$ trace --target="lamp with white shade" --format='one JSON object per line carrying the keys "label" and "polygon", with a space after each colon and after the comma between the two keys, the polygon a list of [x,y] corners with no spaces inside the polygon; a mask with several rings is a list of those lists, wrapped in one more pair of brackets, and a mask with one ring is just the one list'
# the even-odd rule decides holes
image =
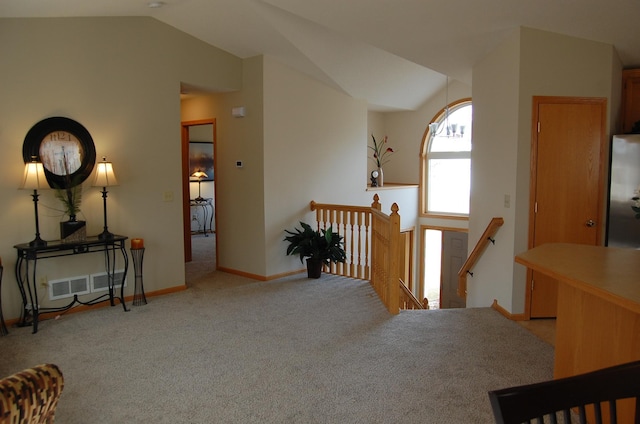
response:
{"label": "lamp with white shade", "polygon": [[201,195],[201,182],[203,178],[208,178],[208,175],[204,172],[200,170],[195,171],[191,176],[192,178],[196,178],[198,183],[198,197],[194,200],[199,201],[203,201],[204,199]]}
{"label": "lamp with white shade", "polygon": [[33,194],[32,195],[34,204],[35,216],[35,227],[36,225],[35,239],[28,243],[29,245],[35,247],[47,246],[47,242],[40,237],[39,227],[38,206],[38,197],[39,199],[38,189],[49,189],[50,187],[45,174],[43,164],[38,161],[36,157],[32,157],[32,161],[25,163],[25,169],[23,179],[19,189],[33,189]]}
{"label": "lamp with white shade", "polygon": [[97,236],[101,240],[113,239],[114,235],[108,231],[107,216],[107,187],[116,186],[118,185],[118,183],[113,170],[113,166],[111,162],[107,162],[105,157],[103,157],[103,161],[97,163],[95,179],[92,185],[95,187],[102,187],[103,206],[104,216],[104,229],[102,233]]}

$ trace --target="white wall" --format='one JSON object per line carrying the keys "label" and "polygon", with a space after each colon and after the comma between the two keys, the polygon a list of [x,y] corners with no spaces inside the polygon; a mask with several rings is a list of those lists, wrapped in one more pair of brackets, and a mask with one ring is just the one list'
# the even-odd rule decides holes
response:
{"label": "white wall", "polygon": [[[217,121],[217,138],[216,211],[218,222],[217,233],[219,268],[245,273],[250,276],[264,276],[266,268],[264,249],[265,242],[264,179],[264,96],[263,57],[254,57],[243,60],[243,69],[242,73],[243,87],[241,91],[216,95],[212,115]],[[231,114],[232,107],[245,106],[246,116],[242,118],[234,118]],[[235,167],[238,160],[243,162],[243,168]]]}
{"label": "white wall", "polygon": [[[516,176],[519,170],[528,176],[528,167],[520,168],[518,141],[519,114],[517,106],[519,99],[519,74],[520,36],[517,30],[511,38],[476,65],[473,74],[473,102],[474,108],[470,214],[469,229],[469,253],[473,248],[493,217],[503,217],[505,222],[495,237],[495,245],[488,246],[479,262],[472,271],[474,275],[467,278],[467,306],[489,306],[495,298],[506,309],[511,309],[514,271],[513,258],[516,209],[523,201],[527,201],[528,190],[518,191]],[[511,207],[504,208],[504,195],[510,196]],[[522,224],[527,228],[527,222]]]}
{"label": "white wall", "polygon": [[[242,90],[196,97],[182,102],[182,120],[216,119],[216,217],[218,225],[216,229],[218,265],[220,269],[258,278],[265,278],[266,266],[264,249],[265,243],[264,149],[263,145],[264,121],[263,91],[264,87],[263,57],[258,56],[243,60],[242,77]],[[232,107],[245,106],[245,117],[235,118],[231,115]],[[236,161],[243,161],[243,168],[236,167]]]}
{"label": "white wall", "polygon": [[[391,156],[391,160],[385,167],[385,181],[401,183],[418,184],[420,179],[420,148],[428,125],[438,112],[445,106],[447,99],[449,103],[464,98],[471,97],[471,86],[450,78],[448,96],[444,87],[415,111],[392,112],[382,114],[382,128],[379,133],[389,135],[389,145],[397,151]],[[370,160],[370,166],[373,170],[373,164]]]}
{"label": "white wall", "polygon": [[[270,278],[301,269],[299,259],[285,256],[284,230],[297,226],[299,221],[312,222],[315,216],[309,211],[309,201],[367,206],[371,204],[375,193],[379,193],[383,210],[388,213],[392,203],[399,203],[402,228],[415,226],[417,211],[417,192],[415,188],[391,190],[367,191],[367,116],[366,103],[347,96],[268,57],[257,57],[245,60],[243,89],[235,93],[216,94],[183,101],[182,120],[217,119],[217,166],[216,173],[219,265],[224,269],[258,278]],[[246,118],[232,118],[230,112],[232,106],[246,105]],[[238,158],[244,160],[245,167],[239,170],[233,165]],[[264,107],[258,105],[264,89]],[[264,146],[261,138],[264,131]]]}
{"label": "white wall", "polygon": [[[300,268],[297,259],[284,257],[283,230],[302,220],[312,221],[307,204],[312,199],[320,202],[370,205],[373,193],[365,190],[368,177],[370,133],[385,133],[398,151],[384,171],[388,182],[417,182],[419,175],[419,148],[427,123],[444,106],[444,91],[415,112],[367,113],[365,105],[290,69],[269,57],[244,60],[242,91],[211,96],[197,108],[192,107],[182,120],[217,118],[219,158],[218,213],[227,228],[218,228],[221,267],[267,279]],[[472,155],[472,189],[469,249],[473,248],[491,218],[497,216],[505,217],[505,225],[498,233],[495,245],[488,249],[469,280],[468,306],[488,306],[497,298],[502,306],[515,313],[522,311],[525,269],[514,265],[512,256],[526,248],[528,217],[528,195],[531,95],[607,95],[616,82],[601,64],[614,68],[616,61],[610,46],[573,39],[569,42],[562,36],[524,29],[515,31],[512,38],[489,55],[474,70],[473,92],[474,112],[474,145]],[[418,224],[465,228],[466,222],[418,218],[415,190],[379,190],[385,210],[395,198],[399,200],[403,229]],[[541,57],[543,51],[554,65],[562,68],[561,79],[555,80],[553,69],[533,86],[522,89],[521,63]],[[449,91],[450,101],[471,95],[471,87],[453,81]],[[230,118],[231,106],[247,106],[247,118]],[[246,166],[240,170],[233,167],[237,159],[244,159]],[[504,208],[504,194],[511,196],[511,208]],[[256,255],[247,253],[247,247],[255,246]],[[564,66],[573,71],[569,79]],[[596,87],[605,87],[609,88],[605,94]],[[594,71],[585,72],[583,67],[591,67]]]}
{"label": "white wall", "polygon": [[[0,193],[3,203],[0,231],[3,241],[0,252],[5,270],[3,278],[3,307],[6,319],[17,318],[20,313],[20,297],[12,270],[16,254],[13,245],[31,240],[34,235],[33,203],[28,192],[17,190],[23,172],[22,145],[26,133],[37,121],[50,116],[66,116],[83,124],[93,136],[98,157],[106,156],[113,163],[120,185],[110,189],[108,198],[109,228],[112,232],[145,239],[145,289],[149,292],[184,285],[183,235],[181,196],[180,81],[188,81],[196,85],[229,90],[240,89],[242,62],[237,58],[150,18],[65,18],[61,19],[0,19],[0,55],[2,62],[0,117],[0,143],[4,150],[0,158]],[[103,270],[103,260],[97,255],[83,255],[78,257],[41,261],[37,271],[50,280]],[[98,234],[103,227],[102,200],[98,189],[90,187],[90,181],[85,183],[81,218],[86,219],[89,234]],[[59,239],[59,206],[51,191],[42,191],[40,206],[40,225],[43,239]],[[132,278],[126,293],[133,294]],[[164,201],[165,193],[174,197],[172,201]],[[44,296],[40,301],[44,307],[48,302]]]}
{"label": "white wall", "polygon": [[[472,191],[469,230],[470,249],[475,244],[493,216],[504,216],[506,222],[496,235],[496,246],[490,246],[474,270],[474,278],[469,278],[467,305],[472,306],[489,306],[496,298],[501,306],[513,313],[523,313],[526,268],[514,264],[514,256],[528,248],[529,190],[532,102],[533,96],[564,96],[607,97],[610,105],[618,95],[611,92],[617,85],[615,80],[620,78],[617,56],[613,46],[522,27],[505,43],[485,57],[473,70],[474,134],[474,145],[472,153]],[[504,208],[504,194],[511,195],[511,208]]]}
{"label": "white wall", "polygon": [[[378,135],[389,135],[389,144],[396,152],[391,156],[391,160],[385,167],[385,181],[410,184],[419,184],[420,176],[421,149],[427,126],[446,104],[464,98],[471,97],[471,87],[456,80],[450,80],[448,95],[444,87],[426,102],[414,111],[408,111],[385,113],[369,113],[369,133],[374,132]],[[417,287],[420,278],[418,274],[420,267],[420,225],[467,229],[468,220],[419,217],[419,195],[418,188],[400,190],[399,192],[379,191],[382,200],[386,200],[390,194],[403,196],[398,203],[400,205],[401,225],[403,230],[413,229],[415,234],[413,251],[414,273],[413,277]],[[373,169],[373,162],[369,160],[369,171]]]}
{"label": "white wall", "polygon": [[265,57],[264,77],[265,81],[265,132],[264,147],[265,169],[264,180],[265,202],[265,245],[267,269],[266,274],[272,276],[300,268],[299,258],[285,256],[284,230],[293,228],[301,220],[312,223],[315,217],[309,211],[309,202],[313,200],[323,203],[352,204],[356,195],[365,189],[366,160],[365,145],[367,116],[366,103],[352,98],[277,62],[273,58]]}

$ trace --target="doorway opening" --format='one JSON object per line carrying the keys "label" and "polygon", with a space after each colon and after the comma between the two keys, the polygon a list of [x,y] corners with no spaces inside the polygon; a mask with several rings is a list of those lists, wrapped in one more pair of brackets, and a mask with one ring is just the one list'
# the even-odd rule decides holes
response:
{"label": "doorway opening", "polygon": [[428,298],[429,309],[440,309],[441,273],[442,241],[442,231],[435,229],[424,229],[424,252],[423,297]]}
{"label": "doorway opening", "polygon": [[[215,232],[217,227],[216,206],[216,153],[216,119],[206,119],[194,121],[185,121],[181,123],[183,183],[183,216],[184,248],[185,262],[191,262],[194,258],[193,246],[204,247],[210,255],[210,263],[214,263],[217,268],[218,259],[217,238]],[[202,260],[202,252],[198,252],[197,259]],[[201,241],[192,239],[196,237],[206,239]]]}
{"label": "doorway opening", "polygon": [[467,305],[465,299],[457,295],[458,272],[466,260],[468,235],[466,230],[454,230],[432,227],[422,227],[422,248],[423,252],[421,297],[427,297],[430,309],[463,308]]}

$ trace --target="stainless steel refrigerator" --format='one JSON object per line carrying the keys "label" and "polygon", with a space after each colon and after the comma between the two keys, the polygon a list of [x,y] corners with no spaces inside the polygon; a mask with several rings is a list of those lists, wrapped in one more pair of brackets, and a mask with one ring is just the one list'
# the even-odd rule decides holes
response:
{"label": "stainless steel refrigerator", "polygon": [[611,148],[611,162],[608,207],[607,236],[607,246],[640,249],[640,218],[640,214],[634,211],[633,207],[640,207],[640,199],[633,200],[640,197],[640,134],[631,134],[627,135],[617,135],[613,136]]}

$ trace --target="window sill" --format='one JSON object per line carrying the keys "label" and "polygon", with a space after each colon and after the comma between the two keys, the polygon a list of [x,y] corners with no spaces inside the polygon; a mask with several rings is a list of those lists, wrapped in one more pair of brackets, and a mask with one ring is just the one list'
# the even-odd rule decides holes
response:
{"label": "window sill", "polygon": [[374,191],[385,190],[398,189],[413,188],[417,188],[420,186],[417,184],[409,184],[389,183],[385,183],[383,187],[371,187],[371,185],[367,185],[366,191]]}
{"label": "window sill", "polygon": [[419,216],[422,218],[429,218],[444,219],[453,220],[468,221],[469,219],[469,215],[455,214],[437,213],[439,214],[433,213],[421,213]]}

